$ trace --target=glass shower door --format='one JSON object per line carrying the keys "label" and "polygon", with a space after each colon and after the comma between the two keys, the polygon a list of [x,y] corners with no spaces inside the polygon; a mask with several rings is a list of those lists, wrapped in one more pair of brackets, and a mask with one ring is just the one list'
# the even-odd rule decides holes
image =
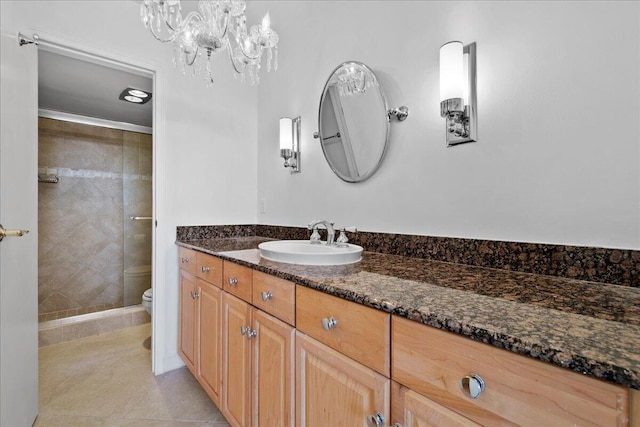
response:
{"label": "glass shower door", "polygon": [[152,135],[125,131],[123,142],[123,202],[124,246],[124,283],[123,302],[125,306],[141,304],[143,292],[151,287],[152,231]]}

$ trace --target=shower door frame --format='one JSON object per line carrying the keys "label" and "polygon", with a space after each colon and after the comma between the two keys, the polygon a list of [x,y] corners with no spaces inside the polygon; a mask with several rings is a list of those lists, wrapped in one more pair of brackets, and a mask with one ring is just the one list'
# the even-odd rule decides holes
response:
{"label": "shower door frame", "polygon": [[[157,232],[158,226],[157,213],[158,209],[161,165],[160,157],[162,129],[160,125],[161,109],[161,103],[163,92],[161,82],[162,72],[157,64],[151,64],[135,59],[118,55],[111,52],[104,52],[94,46],[88,47],[86,45],[80,46],[73,42],[38,32],[39,42],[38,48],[104,66],[118,69],[151,78],[153,96],[151,100],[152,106],[152,229],[151,243],[152,247],[151,264],[151,285],[154,290],[152,309],[153,313],[162,313],[160,309],[164,294],[162,291],[156,292],[158,283],[164,283],[164,273],[157,267],[163,264],[165,257],[161,250],[157,250],[159,245]],[[166,331],[166,323],[161,315],[151,317],[152,329],[152,345],[151,350],[152,370],[156,375],[165,372],[164,351],[165,344],[164,335],[161,331]]]}

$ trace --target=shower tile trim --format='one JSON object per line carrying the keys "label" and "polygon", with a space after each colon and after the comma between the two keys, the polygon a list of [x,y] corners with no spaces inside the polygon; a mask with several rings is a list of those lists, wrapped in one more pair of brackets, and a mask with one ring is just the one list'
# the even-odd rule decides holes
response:
{"label": "shower tile trim", "polygon": [[141,305],[127,307],[86,314],[43,322],[39,323],[39,347],[55,344],[89,336],[96,335],[150,322],[150,316]]}
{"label": "shower tile trim", "polygon": [[152,175],[130,174],[88,169],[75,169],[59,167],[38,167],[38,174],[56,175],[60,177],[83,178],[93,178],[116,179],[151,181]]}
{"label": "shower tile trim", "polygon": [[[635,287],[640,287],[640,251],[636,250],[518,242],[499,241],[369,232],[349,233],[350,242],[363,246],[366,251],[489,268],[605,283]],[[184,241],[223,238],[259,236],[276,239],[307,239],[310,233],[306,228],[255,224],[246,225],[178,226],[176,232],[177,240]]]}

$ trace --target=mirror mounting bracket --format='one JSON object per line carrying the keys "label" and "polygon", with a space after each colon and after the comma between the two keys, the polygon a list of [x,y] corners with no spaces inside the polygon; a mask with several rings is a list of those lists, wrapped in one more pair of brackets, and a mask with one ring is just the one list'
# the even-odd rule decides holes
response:
{"label": "mirror mounting bracket", "polygon": [[392,116],[395,116],[397,120],[401,122],[405,120],[408,117],[409,111],[408,107],[404,106],[399,106],[401,107],[397,107],[389,109],[387,113],[388,115],[388,119],[391,120]]}

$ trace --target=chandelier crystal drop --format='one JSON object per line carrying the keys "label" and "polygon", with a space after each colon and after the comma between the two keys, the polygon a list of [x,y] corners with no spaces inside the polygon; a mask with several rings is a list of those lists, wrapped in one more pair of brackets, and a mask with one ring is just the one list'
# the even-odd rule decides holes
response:
{"label": "chandelier crystal drop", "polygon": [[174,43],[174,66],[179,67],[184,75],[189,67],[194,75],[203,75],[208,88],[214,83],[212,71],[213,54],[226,50],[235,73],[243,82],[248,78],[252,85],[258,84],[262,60],[262,56],[266,51],[266,65],[267,71],[278,68],[277,47],[279,38],[276,32],[271,29],[269,13],[265,15],[260,25],[254,25],[247,29],[245,12],[246,2],[238,0],[199,0],[197,11],[193,11],[182,17],[180,0],[143,0],[140,11],[141,19],[144,25],[158,41]]}

